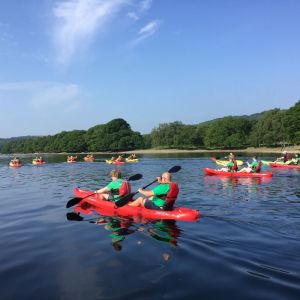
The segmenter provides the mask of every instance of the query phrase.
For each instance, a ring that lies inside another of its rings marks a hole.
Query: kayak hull
[[[9,166],[14,168],[18,168],[22,166],[22,163],[15,163],[11,162],[10,161]]]
[[[84,199],[75,207],[75,211],[78,212],[89,213],[90,210],[94,210],[104,215],[112,216],[116,216],[133,217],[140,216],[143,218],[151,220],[158,219],[164,219],[186,221],[194,221],[200,218],[200,214],[198,210],[186,208],[175,208],[171,211],[155,210],[147,209],[143,207],[135,207],[127,205],[117,208],[114,202],[103,200],[103,196],[99,195],[93,195]],[[88,195],[93,194],[93,192],[76,188],[75,187],[74,192],[75,196],[80,197],[84,197]]]
[[[269,162],[269,166],[273,168],[285,168],[300,169],[300,165],[295,165],[280,163],[271,162],[270,164]]]
[[[223,160],[216,160],[216,162],[215,160],[216,164],[221,166],[225,166],[227,165],[229,161]],[[242,166],[243,165],[243,161],[240,160],[236,160],[238,166]]]
[[[46,163],[45,161],[37,161],[33,160],[32,163],[34,165],[42,165]]]
[[[229,172],[216,170],[208,168],[204,168],[204,171],[205,175],[212,176],[217,176],[236,177],[272,177],[274,173],[270,172],[250,173],[242,172]]]
[[[121,165],[125,164],[125,162],[113,161],[109,160],[105,160],[106,163],[108,164]]]
[[[127,159],[126,157],[126,162],[130,163],[139,162],[139,159]]]

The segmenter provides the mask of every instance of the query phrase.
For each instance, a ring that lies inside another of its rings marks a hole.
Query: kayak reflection
[[[84,219],[81,215],[71,212],[66,214],[68,221],[87,221],[96,225],[102,225],[104,229],[110,232],[109,236],[110,236],[112,245],[115,251],[122,251],[122,244],[126,236],[136,232],[160,242],[167,243],[168,245],[176,247],[177,245],[177,240],[180,235],[181,231],[177,224],[175,220],[148,220],[139,216],[133,218],[123,218],[107,216],[100,215],[100,217],[96,218],[88,219]]]
[[[261,177],[253,178],[241,178],[235,177],[237,178],[227,177],[204,177],[204,182],[205,184],[210,186],[210,188],[216,186],[218,189],[222,184],[222,188],[230,188],[234,189],[240,187],[238,186],[242,186],[249,187],[248,191],[251,192],[259,192],[260,190],[260,185],[265,184],[267,184],[271,182],[272,178],[259,178]]]

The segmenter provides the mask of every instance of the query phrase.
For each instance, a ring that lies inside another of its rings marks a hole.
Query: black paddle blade
[[[134,174],[136,175],[132,175],[132,176],[128,178],[128,181],[134,181],[142,179],[143,175],[142,177],[142,174]]]
[[[171,173],[175,173],[181,170],[181,166],[175,166],[171,168],[171,170],[170,168],[168,172]]]
[[[66,207],[67,208],[69,208],[79,203],[82,199],[83,198],[77,197],[76,197],[72,199],[67,202]]]
[[[66,216],[69,221],[82,221],[84,218],[78,214],[77,214],[73,212],[69,212],[71,213],[67,213]]]
[[[131,200],[135,193],[131,193],[127,195],[115,202],[115,206],[120,207],[124,206],[125,205]]]

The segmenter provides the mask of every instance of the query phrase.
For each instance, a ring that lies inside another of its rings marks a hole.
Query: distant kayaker
[[[157,181],[159,184],[154,189],[150,190],[144,190],[141,188],[137,191],[143,195],[135,200],[128,205],[138,207],[140,206],[148,209],[159,210],[172,210],[175,201],[179,193],[179,189],[177,183],[171,181],[171,174],[167,172],[164,172],[161,177],[157,177]]]
[[[68,162],[69,161],[76,161],[77,160],[77,156],[71,156],[73,155],[67,157]]]
[[[290,160],[290,153],[287,153],[287,151],[283,151],[283,156],[278,159],[279,160],[283,160],[284,164],[285,163],[289,160]]]
[[[229,172],[233,172],[238,171],[237,161],[236,163],[235,158],[233,154],[231,152],[230,155],[229,161],[225,166],[224,168],[219,169],[219,171]]]
[[[261,168],[261,162],[257,160],[257,156],[253,156],[252,159],[252,163],[247,162],[248,167],[245,167],[243,168],[239,171],[238,172],[255,173],[259,173]]]
[[[111,170],[110,174],[112,181],[106,186],[105,187],[95,191],[95,193],[100,194],[105,199],[109,201],[116,201],[120,199],[120,197],[124,196],[130,193],[130,183],[126,180],[122,178],[121,177],[121,172],[118,170]]]
[[[299,165],[300,163],[300,155],[297,153],[294,154],[294,159],[293,157],[290,163],[292,165]]]
[[[123,162],[123,158],[122,155],[118,155],[117,159],[116,160],[116,161],[121,162]]]

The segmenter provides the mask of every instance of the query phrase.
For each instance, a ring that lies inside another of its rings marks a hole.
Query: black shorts
[[[144,205],[145,208],[155,210],[162,210],[162,208],[154,204],[151,200],[147,199],[146,198]]]

